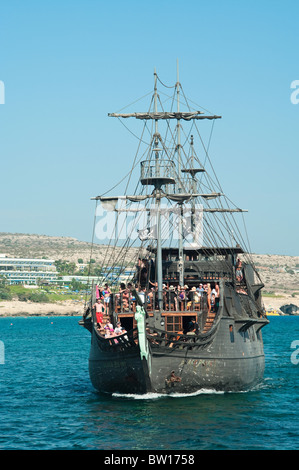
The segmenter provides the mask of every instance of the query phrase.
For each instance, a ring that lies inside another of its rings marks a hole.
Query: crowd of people
[[[163,296],[163,309],[167,310],[182,311],[192,311],[196,305],[200,304],[202,296],[206,303],[208,312],[216,312],[219,305],[220,291],[219,282],[206,282],[191,286],[185,285],[184,286],[163,284],[162,294]],[[158,283],[149,281],[148,290],[144,285],[128,283],[120,283],[118,292],[113,293],[115,308],[120,307],[121,311],[135,311],[135,307],[138,300],[139,300],[150,310],[158,309]],[[102,287],[96,287],[96,295],[97,299],[93,307],[95,310],[97,324],[100,334],[106,338],[112,338],[116,341],[116,337],[127,332],[121,326],[120,322],[117,323],[115,329],[109,319],[106,320],[104,325],[104,317],[110,316],[110,306],[112,291],[107,283]],[[236,265],[236,277],[238,282],[243,281],[242,262],[238,259]],[[140,260],[139,270],[145,270],[148,268],[143,264],[144,260]],[[196,324],[193,331],[197,331],[197,325]],[[139,299],[135,298],[137,292]]]
[[[197,287],[195,286],[190,287],[187,285],[182,286],[178,285],[176,286],[163,284],[163,308],[166,309],[170,304],[173,305],[175,311],[188,310],[194,308],[194,304],[199,303],[202,296],[206,295],[208,311],[213,311],[219,302],[219,283],[199,283]],[[129,284],[121,283],[118,290],[114,295],[115,303],[115,307],[121,307],[122,312],[132,310],[132,304],[137,302],[135,292],[137,292],[138,296],[142,303],[152,309],[157,308],[158,296],[158,287],[157,283],[152,283],[148,290],[144,286]],[[104,287],[98,290],[98,302],[94,305],[99,314],[109,315],[109,306],[111,295],[111,290],[107,284]]]
[[[163,284],[163,300],[165,304],[173,303],[175,310],[189,310],[194,308],[194,304],[198,304],[203,296],[206,296],[207,301],[208,311],[213,311],[219,301],[220,292],[218,283],[199,283],[197,287],[195,286],[190,287],[187,285],[182,286],[178,285],[178,286],[167,285]]]
[[[202,296],[205,296],[208,312],[216,310],[219,303],[220,292],[218,283],[199,283],[197,287],[193,285],[190,289],[187,285],[182,286],[178,285],[176,286],[163,284],[163,309],[170,309],[168,305],[172,306],[174,311],[192,310],[196,304],[200,302]],[[114,294],[116,306],[121,306],[124,311],[130,311],[132,303],[136,303],[136,299],[135,292],[137,292],[138,296],[142,303],[151,309],[157,308],[158,296],[158,284],[153,282],[148,291],[139,285],[133,286],[132,283],[121,283],[118,292]],[[97,299],[93,307],[95,310],[97,325],[101,334],[107,337],[111,337],[116,336],[125,332],[118,322],[115,329],[108,319],[104,326],[104,316],[109,318],[109,306],[112,292],[107,283],[105,286],[97,289]]]
[[[110,320],[109,313],[109,307],[111,295],[111,290],[107,283],[105,286],[100,288],[96,287],[96,294],[97,298],[95,303],[92,307],[95,309],[96,319],[97,324],[100,334],[106,338],[114,338],[127,332],[122,326],[120,322],[116,322],[116,327],[114,328]],[[107,319],[106,319],[104,325],[104,314]]]

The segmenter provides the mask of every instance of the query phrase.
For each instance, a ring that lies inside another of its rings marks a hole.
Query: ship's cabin
[[[180,286],[179,279],[179,253],[177,248],[162,248],[163,295],[163,309],[161,313],[163,328],[170,332],[181,332],[186,335],[190,330],[204,332],[208,331],[217,315],[221,299],[221,282],[233,280],[237,255],[243,251],[240,247],[215,249],[211,248],[202,248],[198,249],[184,248],[183,256],[184,274],[184,282]],[[138,260],[135,279],[132,283],[120,284],[118,291],[111,295],[110,314],[115,320],[119,319],[125,329],[129,330],[136,327],[136,322],[134,317],[138,303],[136,298],[137,294],[142,301],[149,322],[158,310],[158,294],[155,263],[155,248],[148,248],[149,255],[147,258]]]

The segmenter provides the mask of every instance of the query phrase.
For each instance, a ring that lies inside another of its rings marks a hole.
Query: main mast
[[[161,313],[163,309],[163,284],[162,261],[162,255],[161,232],[161,215],[160,211],[161,193],[161,185],[159,181],[160,180],[156,180],[155,189],[155,193],[157,213],[157,254],[156,258],[157,270],[158,296],[158,308]],[[160,175],[159,174],[159,161],[158,138],[158,121],[159,120],[155,119],[155,149],[156,171],[156,176]],[[154,74],[155,79],[154,92],[154,101],[155,113],[157,113],[157,79],[156,68]]]
[[[177,91],[177,141],[178,163],[178,190],[180,194],[182,192],[181,177],[181,148],[180,133],[181,127],[180,120],[179,115],[180,117],[180,92],[179,73],[178,60],[177,63],[177,81],[176,85]],[[182,203],[180,203],[179,206],[178,228],[179,236],[179,282],[180,286],[184,286],[184,271],[183,248],[183,227],[182,220],[183,214]]]

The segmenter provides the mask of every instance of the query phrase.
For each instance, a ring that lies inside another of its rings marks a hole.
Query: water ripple
[[[117,450],[161,450],[292,449],[298,448],[299,413],[297,400],[299,380],[298,367],[291,362],[291,342],[299,339],[299,317],[274,318],[268,327],[263,330],[265,345],[266,362],[265,379],[253,391],[240,393],[228,393],[203,390],[190,394],[178,394],[164,395],[152,393],[141,395],[128,395],[114,394],[110,396],[97,393],[91,386],[88,373],[88,361],[90,334],[78,326],[78,318],[70,317],[58,318],[0,319],[0,338],[5,344],[5,364],[0,366],[0,449],[59,449],[80,450],[86,449]]]

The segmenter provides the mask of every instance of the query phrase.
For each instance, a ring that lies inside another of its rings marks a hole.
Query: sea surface
[[[79,317],[0,318],[0,449],[5,450],[158,450],[162,451],[181,450],[293,450],[299,448],[299,316],[270,317],[270,324],[262,330],[265,344],[266,368],[263,382],[255,390],[241,393],[225,393],[202,390],[196,394],[181,396],[164,396],[153,394],[142,396],[107,396],[97,393],[90,383],[88,369],[90,333],[78,324]]]

